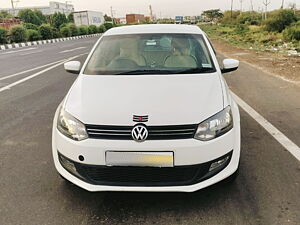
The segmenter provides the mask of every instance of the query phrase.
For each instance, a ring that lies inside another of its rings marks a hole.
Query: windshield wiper
[[[126,71],[119,73],[114,74],[117,75],[136,75],[153,74],[151,75],[160,74],[186,74],[203,73],[214,72],[214,69],[212,68],[188,68],[190,69],[178,70],[138,70]]]
[[[190,68],[192,69],[187,69],[178,71],[174,71],[174,73],[179,74],[186,74],[201,73],[205,73],[214,72],[214,69],[212,68]]]
[[[130,71],[127,71],[115,74],[116,75],[136,75],[151,74],[167,74],[172,73],[172,71],[166,70],[134,70]]]

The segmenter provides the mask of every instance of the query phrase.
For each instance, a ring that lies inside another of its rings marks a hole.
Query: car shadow
[[[88,192],[74,185],[68,184],[62,185],[64,193],[68,197],[70,206],[74,204],[82,204],[82,207],[87,207],[91,210],[90,221],[91,224],[103,223],[116,224],[127,222],[129,224],[136,223],[140,223],[152,221],[154,223],[156,217],[163,217],[166,213],[168,218],[170,217],[180,219],[184,218],[187,215],[202,211],[202,214],[212,209],[219,209],[226,208],[226,205],[231,198],[237,198],[239,180],[230,183],[225,180],[219,183],[193,193],[162,193],[140,192],[95,192],[97,193]]]

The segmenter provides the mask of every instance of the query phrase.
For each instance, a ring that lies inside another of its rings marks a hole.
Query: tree
[[[105,13],[104,18],[106,22],[111,22],[112,20],[112,18],[106,14]]]
[[[21,18],[23,22],[27,23],[31,23],[37,25],[41,25],[42,23],[42,22],[38,16],[30,9],[25,9],[21,10],[18,14],[18,18],[19,17]]]
[[[202,13],[202,16],[207,18],[210,21],[214,21],[214,22],[222,18],[223,16],[223,14],[220,9],[213,9],[211,10],[207,10]]]
[[[59,12],[58,13],[54,13],[52,16],[52,25],[56,28],[60,28],[61,25],[68,22],[67,18],[66,18],[65,14],[63,14]]]
[[[74,14],[72,13],[70,13],[67,18],[69,23],[74,23]]]
[[[8,13],[7,11],[3,10],[1,10],[0,13],[0,19],[11,18],[13,18],[13,15]]]
[[[42,13],[40,10],[35,10],[33,11],[36,16],[40,19],[41,23],[47,23],[46,16],[43,14]]]

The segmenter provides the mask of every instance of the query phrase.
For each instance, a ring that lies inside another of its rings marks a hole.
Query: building
[[[133,24],[145,22],[145,16],[142,14],[127,14],[126,16],[126,20],[127,24]]]
[[[127,22],[125,17],[120,17],[122,18],[115,18],[115,22],[118,24],[126,24]]]
[[[102,25],[105,21],[104,16],[102,12],[92,11],[79,11],[73,13],[74,17],[74,22],[76,26],[77,26],[86,25],[84,26],[94,25],[98,26]]]
[[[13,10],[12,8],[0,9],[0,10],[4,10],[13,15],[18,15],[19,11],[23,10],[24,9],[40,10],[44,15],[50,15],[55,13],[58,12],[68,15],[74,12],[74,7],[72,4],[50,1],[49,4],[49,6],[35,6],[29,7],[17,7]]]
[[[0,19],[0,27],[8,30],[11,27],[15,25],[21,24],[23,22],[19,19]]]

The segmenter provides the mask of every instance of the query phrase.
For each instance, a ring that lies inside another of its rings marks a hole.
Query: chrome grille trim
[[[149,133],[147,140],[161,140],[184,139],[189,139],[194,137],[195,132],[198,125],[196,124],[191,124],[187,125],[175,125],[153,126],[147,126],[145,125]],[[86,129],[89,136],[89,138],[96,139],[100,139],[123,140],[133,140],[132,135],[131,137],[131,132],[134,126],[127,126],[105,125],[86,125]]]

